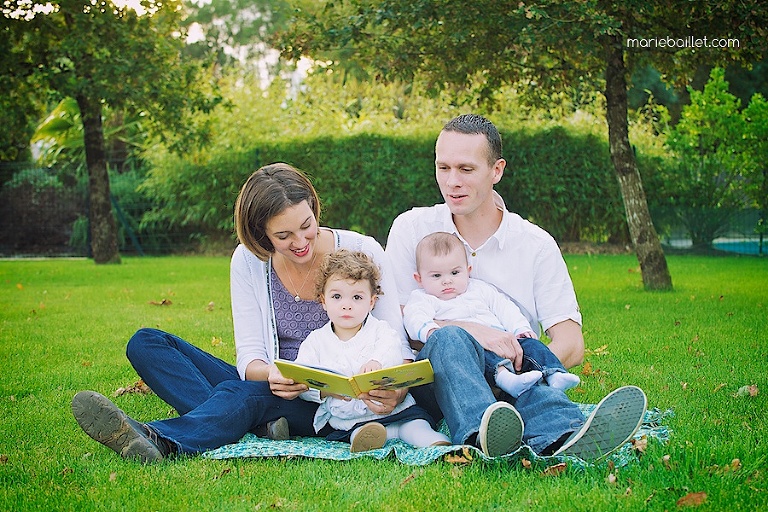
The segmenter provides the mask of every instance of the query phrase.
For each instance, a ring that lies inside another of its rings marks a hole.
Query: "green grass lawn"
[[[768,389],[768,258],[669,256],[675,292],[651,293],[643,291],[637,261],[631,256],[584,256],[567,256],[582,309],[588,354],[584,365],[571,370],[581,375],[582,384],[568,393],[576,401],[593,403],[622,384],[639,384],[647,393],[650,406],[675,411],[665,423],[674,431],[667,445],[652,442],[635,463],[617,469],[604,464],[585,470],[569,469],[556,476],[545,476],[540,466],[529,469],[500,462],[461,464],[438,462],[425,467],[408,467],[394,460],[361,459],[345,462],[298,459],[248,459],[217,461],[197,457],[173,460],[150,466],[124,460],[83,434],[70,413],[70,400],[77,391],[90,388],[110,396],[119,388],[135,384],[137,377],[124,355],[126,341],[136,329],[146,325],[170,331],[227,360],[234,362],[228,283],[228,258],[215,257],[126,258],[120,266],[97,266],[86,260],[0,261],[0,476],[0,510],[273,510],[296,511],[319,510],[399,511],[412,510],[676,510],[687,505],[697,510],[758,510],[768,508],[768,459],[766,399]],[[113,399],[135,418],[147,421],[168,416],[170,408],[154,395],[127,394]],[[757,385],[757,396],[739,396],[740,387]]]

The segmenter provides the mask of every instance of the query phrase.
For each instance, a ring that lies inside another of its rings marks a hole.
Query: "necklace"
[[[288,262],[284,261],[284,267],[286,271],[286,275],[292,288],[296,289],[296,292],[293,298],[295,302],[299,302],[301,299],[299,292],[303,289],[307,282],[308,278],[312,271],[312,268],[316,258],[317,254],[317,250],[316,249],[310,264],[310,268],[308,271],[300,288],[296,288],[291,278],[290,273],[287,267],[287,263]]]

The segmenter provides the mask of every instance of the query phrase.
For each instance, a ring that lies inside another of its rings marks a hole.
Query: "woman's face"
[[[266,224],[266,233],[276,252],[296,263],[307,263],[313,257],[318,233],[318,226],[312,210],[306,200],[285,209],[279,214],[271,218]]]

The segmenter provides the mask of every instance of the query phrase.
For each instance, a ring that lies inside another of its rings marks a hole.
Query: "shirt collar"
[[[496,240],[500,250],[504,248],[507,235],[511,228],[511,214],[506,208],[503,198],[494,190],[493,193],[494,202],[497,208],[502,211],[503,216],[499,227],[494,234],[489,237]],[[443,225],[443,231],[454,234],[464,241],[455,225],[452,215],[447,205],[444,204],[444,213],[442,221]],[[484,246],[489,242],[487,241],[482,245]]]

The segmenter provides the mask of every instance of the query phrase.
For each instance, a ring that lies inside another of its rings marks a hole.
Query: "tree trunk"
[[[639,263],[645,288],[651,290],[672,290],[672,283],[665,256],[651,218],[633,150],[630,144],[628,135],[626,70],[624,60],[623,41],[619,35],[607,36],[604,45],[606,52],[606,83],[607,117],[611,158],[617,175],[624,204],[630,235]]]
[[[112,211],[109,179],[105,154],[100,103],[81,94],[76,99],[79,107],[84,130],[84,143],[89,182],[89,202],[91,245],[94,261],[98,264],[121,262],[118,248],[116,223]]]

